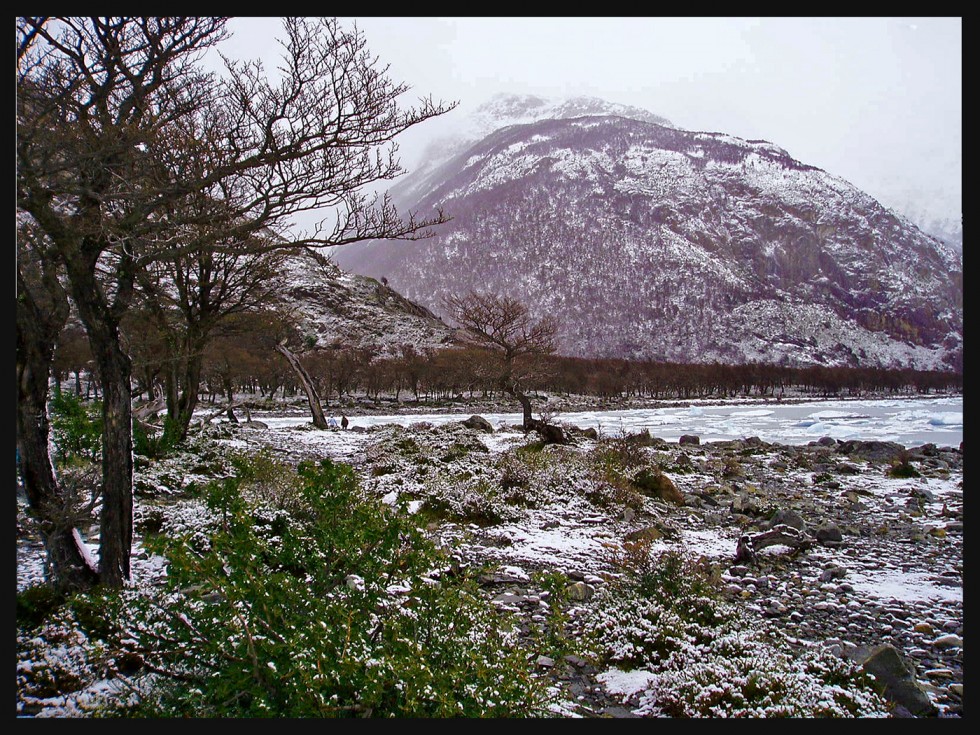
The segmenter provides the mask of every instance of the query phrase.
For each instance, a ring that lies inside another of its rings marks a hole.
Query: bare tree
[[[163,370],[167,413],[163,439],[164,445],[174,445],[185,440],[198,400],[203,366],[207,345],[220,325],[238,314],[258,310],[275,296],[282,283],[281,270],[285,255],[282,251],[262,252],[262,241],[257,235],[254,242],[244,242],[241,252],[225,252],[205,249],[152,263],[137,273],[141,303],[163,337],[166,353]]]
[[[526,384],[540,372],[540,357],[555,353],[557,325],[554,320],[548,317],[536,320],[530,316],[528,308],[516,298],[471,292],[464,296],[448,295],[442,301],[452,319],[460,326],[466,339],[498,354],[501,358],[496,380],[500,388],[518,400],[522,406],[524,431],[537,430],[546,440],[563,443],[567,441],[563,431],[558,427],[533,418],[531,401],[525,390]]]
[[[88,335],[102,387],[104,427],[99,572],[102,583],[119,588],[130,579],[133,503],[131,360],[119,326],[132,304],[138,274],[153,264],[188,253],[266,251],[302,246],[336,246],[368,239],[415,239],[432,234],[428,227],[446,221],[441,212],[426,220],[400,217],[387,198],[368,197],[366,189],[401,174],[393,138],[403,131],[451,108],[424,98],[417,108],[401,109],[396,101],[407,88],[391,82],[368,51],[361,32],[343,30],[335,19],[284,19],[282,76],[272,82],[259,62],[227,62],[223,76],[203,72],[201,56],[225,38],[227,17],[18,17],[17,22],[17,203],[51,242],[44,254],[64,267],[67,289]],[[290,232],[292,216],[312,209],[327,214],[310,232]],[[261,231],[284,237],[254,238]]]

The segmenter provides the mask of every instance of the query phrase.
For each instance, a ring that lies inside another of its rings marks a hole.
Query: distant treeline
[[[825,397],[962,391],[963,374],[949,371],[844,367],[793,367],[762,363],[740,364],[701,364],[613,359],[588,359],[550,355],[527,362],[520,377],[526,391],[561,395],[662,400],[698,398],[779,397],[787,393]],[[348,348],[321,349],[300,356],[323,401],[365,396],[369,399],[393,398],[397,400],[438,401],[462,396],[493,398],[501,395],[499,356],[473,347],[420,350],[404,345],[397,357],[382,357],[369,350]],[[285,360],[270,350],[245,349],[225,342],[223,349],[211,351],[204,367],[202,394],[212,403],[235,394],[252,394],[257,397],[294,396],[300,389],[296,376]],[[99,391],[97,380],[87,373],[85,364],[70,366],[61,362],[61,380],[73,380],[78,393],[97,398]],[[147,363],[134,372],[138,377],[134,393],[146,397],[161,396],[160,367]]]
[[[526,391],[608,398],[633,398],[659,400],[738,396],[778,397],[788,392],[818,397],[857,396],[872,393],[900,394],[962,391],[963,377],[959,372],[869,367],[797,367],[760,363],[740,364],[659,362],[616,359],[589,359],[546,354],[527,361],[518,375]],[[473,347],[418,350],[404,344],[396,357],[380,356],[373,350],[344,347],[320,349],[299,356],[324,401],[365,396],[376,401],[386,396],[398,400],[435,401],[464,396],[493,398],[501,394],[499,355]],[[252,394],[258,397],[294,396],[301,390],[294,370],[273,350],[230,340],[212,345],[204,364],[202,394],[211,403],[236,394]],[[85,353],[65,351],[56,363],[59,380],[72,382],[79,395],[98,398],[100,387]],[[166,363],[149,360],[136,363],[134,396],[150,398],[162,395]]]

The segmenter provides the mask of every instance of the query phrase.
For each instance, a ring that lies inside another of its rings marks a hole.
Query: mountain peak
[[[453,157],[492,133],[506,127],[533,123],[551,119],[567,119],[589,116],[609,115],[630,118],[672,129],[676,128],[669,120],[641,108],[608,102],[597,97],[579,96],[566,98],[544,97],[536,95],[498,93],[466,115],[454,110],[452,118],[444,121],[447,126],[451,124],[446,133],[435,138],[426,147],[421,157],[422,163],[406,178],[392,186],[389,193],[400,208],[419,199],[433,183],[432,177],[439,168]]]
[[[670,121],[641,108],[611,102],[591,96],[579,96],[567,98],[548,98],[532,95],[498,94],[474,110],[473,117],[479,124],[479,138],[496,129],[515,124],[524,124],[544,119],[565,119],[584,116],[613,115],[631,118],[672,128],[675,127]]]

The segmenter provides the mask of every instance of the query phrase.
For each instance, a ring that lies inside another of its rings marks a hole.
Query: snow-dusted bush
[[[92,681],[103,677],[108,665],[108,654],[104,644],[87,636],[76,619],[74,610],[69,606],[63,606],[37,627],[22,627],[17,630],[17,682],[19,714],[32,714],[35,707],[40,710],[48,698],[56,698],[65,702],[76,692],[86,689]]]
[[[661,717],[750,717],[767,718],[782,717],[805,718],[828,717],[888,717],[888,704],[876,694],[867,677],[854,664],[834,655],[813,650],[797,655],[790,655],[759,638],[757,633],[742,633],[731,631],[700,645],[686,646],[676,651],[659,667],[645,690],[640,694],[637,714]]]
[[[797,656],[788,654],[778,635],[747,626],[738,609],[722,600],[714,590],[712,576],[695,561],[671,551],[655,556],[640,545],[617,560],[624,573],[616,583],[607,586],[596,601],[584,627],[591,631],[597,657],[615,668],[651,672],[646,688],[637,695],[635,713],[646,716],[667,717],[860,717],[887,716],[887,705],[874,691],[867,676],[850,662],[814,649]]]
[[[328,717],[371,716],[446,717],[533,716],[545,713],[547,694],[524,655],[512,622],[483,599],[467,576],[441,578],[446,560],[402,510],[365,495],[350,467],[325,461],[318,465],[301,464],[290,507],[277,507],[255,493],[242,492],[243,480],[237,476],[212,485],[207,495],[209,545],[203,550],[196,532],[157,536],[153,546],[170,560],[164,589],[134,599],[125,618],[130,637],[119,641],[143,661],[142,674],[133,682],[143,695],[137,708],[123,711],[129,716],[234,717]]]

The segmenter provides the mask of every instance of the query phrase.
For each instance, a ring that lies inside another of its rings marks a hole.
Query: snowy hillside
[[[435,310],[443,293],[475,290],[499,292],[525,300],[535,314],[552,314],[562,323],[561,352],[573,355],[687,361],[785,361],[789,364],[866,365],[928,369],[958,366],[962,353],[962,256],[842,179],[792,158],[786,151],[766,141],[747,141],[723,134],[691,132],[619,116],[599,115],[513,125],[497,130],[427,175],[427,193],[414,203],[424,214],[440,206],[454,219],[418,248],[397,250],[383,242],[342,252],[337,261],[347,269],[389,279],[395,289]]]
[[[328,257],[306,251],[287,260],[286,287],[281,296],[283,301],[299,319],[305,336],[314,337],[319,346],[339,346],[369,349],[383,357],[396,356],[403,345],[411,345],[418,350],[442,347],[451,342],[451,330],[428,310],[406,299],[384,284],[371,278],[344,272]]]
[[[398,207],[412,206],[439,182],[433,176],[442,164],[491,133],[512,125],[526,124],[548,119],[564,119],[590,115],[616,115],[650,122],[667,127],[675,127],[668,120],[642,109],[584,96],[567,99],[545,98],[532,95],[500,95],[495,96],[468,114],[463,115],[461,110],[454,111],[434,122],[445,130],[425,148],[419,166],[407,177],[391,188],[390,194]]]

